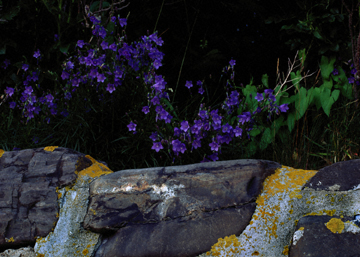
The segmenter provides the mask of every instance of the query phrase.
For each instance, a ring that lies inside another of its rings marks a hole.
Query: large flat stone
[[[155,256],[176,256],[177,250],[185,256],[193,256],[210,247],[218,238],[234,233],[238,234],[243,230],[250,220],[255,207],[254,203],[262,188],[262,183],[266,177],[274,172],[280,165],[274,162],[258,160],[236,160],[178,166],[120,171],[99,178],[90,184],[90,201],[89,208],[84,220],[84,228],[100,233],[111,235],[101,246],[97,252],[97,256],[112,256],[116,251],[121,256],[149,256],[149,252]],[[141,248],[142,250],[137,249],[141,238],[157,238],[152,244],[144,244]],[[215,224],[212,232],[207,224]]]

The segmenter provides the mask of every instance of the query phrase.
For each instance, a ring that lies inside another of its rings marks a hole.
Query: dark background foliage
[[[184,86],[187,80],[195,81],[204,79],[215,105],[224,100],[225,92],[223,88],[224,79],[221,79],[221,70],[232,59],[236,59],[236,83],[248,84],[252,77],[255,85],[261,84],[261,74],[268,74],[270,87],[274,88],[276,84],[276,70],[286,71],[288,67],[288,58],[293,59],[297,50],[305,48],[307,52],[306,70],[317,71],[321,55],[336,55],[342,58],[351,58],[351,50],[348,26],[348,16],[340,1],[334,0],[310,1],[286,1],[262,0],[246,1],[231,0],[227,1],[205,0],[186,1],[182,0],[139,0],[125,2],[117,7],[130,3],[127,7],[115,14],[128,18],[127,32],[129,43],[156,30],[165,42],[161,49],[165,54],[163,65],[157,72],[164,76],[168,86],[176,91],[174,103],[180,111],[188,104],[189,92]],[[97,1],[81,0],[24,0],[22,1],[3,1],[0,13],[0,61],[8,59],[13,63],[26,61],[34,64],[33,52],[39,48],[44,55],[41,65],[43,69],[53,71],[53,74],[61,74],[61,63],[72,53],[78,39],[90,40],[91,34],[85,12],[85,5],[91,6]],[[113,169],[141,167],[170,164],[158,155],[152,165],[149,152],[142,152],[140,148],[150,148],[152,144],[132,145],[140,137],[126,141],[120,140],[122,134],[128,133],[125,125],[129,122],[126,107],[132,103],[112,103],[113,113],[94,113],[82,116],[83,122],[76,116],[70,117],[64,124],[46,129],[42,125],[43,134],[51,130],[60,131],[61,126],[71,127],[71,136],[81,138],[66,146],[91,155],[98,159],[107,161]],[[29,139],[32,131],[23,127],[24,131],[13,128],[11,140],[6,132],[0,135],[0,141],[7,142],[7,147],[32,148],[36,146]],[[2,77],[1,93],[8,85],[4,78],[17,71],[9,69],[0,73]],[[50,90],[58,82],[59,78],[55,75],[44,82]],[[120,152],[129,156],[137,156],[130,160],[114,160]],[[142,101],[136,103],[136,95],[133,91],[131,98],[126,99],[141,108]],[[46,137],[42,140],[43,144],[55,142]],[[84,124],[95,124],[91,129],[84,127]],[[347,0],[346,2],[350,7],[353,1]],[[54,40],[55,33],[59,36],[59,40]],[[19,140],[20,134],[27,139]],[[104,12],[104,17],[108,17],[110,13]],[[18,141],[11,143],[15,136]],[[309,87],[313,86],[310,79]],[[280,66],[276,67],[279,59]],[[114,3],[120,1],[108,1]]]

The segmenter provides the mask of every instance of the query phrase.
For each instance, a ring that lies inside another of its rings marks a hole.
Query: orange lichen
[[[60,188],[56,187],[56,192],[58,196],[58,200],[59,199],[62,197],[62,193],[58,191],[60,190],[58,189]]]
[[[55,149],[59,147],[57,146],[48,146],[43,149],[46,151],[50,151],[51,152],[55,150]]]
[[[335,218],[331,218],[329,222],[325,224],[328,229],[333,233],[342,233],[342,232],[344,229],[344,223],[341,219]]]
[[[1,158],[5,151],[2,149],[0,149],[0,158]]]
[[[107,167],[103,164],[96,161],[95,159],[88,155],[85,156],[85,157],[91,160],[93,164],[89,167],[78,172],[79,177],[88,176],[92,178],[98,177],[105,174],[109,174],[113,172]]]
[[[284,248],[283,252],[282,252],[284,255],[288,255],[289,253],[289,247],[287,244]]]
[[[212,246],[210,251],[206,253],[207,255],[218,256],[234,256],[234,254],[236,254],[240,253],[240,252],[239,248],[240,244],[236,236],[232,235],[229,237],[226,236],[224,239],[220,238],[219,238],[217,243]]]
[[[5,241],[8,242],[14,242],[15,241],[13,237],[12,237],[9,239],[5,238]]]

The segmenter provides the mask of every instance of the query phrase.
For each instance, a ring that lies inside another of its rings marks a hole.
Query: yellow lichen
[[[83,255],[87,255],[89,253],[88,249],[85,249],[82,251]]]
[[[46,151],[50,151],[51,152],[55,150],[55,149],[59,147],[57,146],[48,146],[43,149]]]
[[[344,229],[344,223],[341,219],[335,218],[331,218],[329,222],[325,224],[328,229],[333,233],[342,233],[342,232]]]
[[[333,216],[335,214],[336,210],[334,209],[332,210],[324,210],[325,213],[329,216]]]
[[[58,196],[58,200],[59,199],[62,197],[62,193],[60,192],[58,187],[56,187],[56,192]]]
[[[2,149],[0,149],[0,158],[1,158],[5,151]]]
[[[238,253],[240,253],[239,247],[240,243],[235,235],[231,235],[230,237],[227,237],[223,238],[225,239],[219,238],[217,243],[212,246],[210,251],[206,253],[207,255],[218,256],[225,256],[224,253],[227,256],[237,256]]]
[[[107,167],[103,164],[96,161],[95,159],[88,155],[85,156],[85,157],[91,160],[93,164],[89,167],[78,172],[79,177],[88,176],[92,178],[98,177],[105,174],[109,174],[113,172]]]
[[[15,241],[13,237],[12,237],[9,239],[5,238],[5,241],[8,242],[14,242]]]
[[[44,254],[40,254],[38,253],[36,257],[45,257],[45,255]]]
[[[283,252],[281,252],[285,255],[288,255],[289,253],[289,248],[287,244],[284,248]]]

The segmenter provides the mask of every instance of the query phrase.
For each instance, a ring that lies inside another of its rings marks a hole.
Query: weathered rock
[[[10,152],[0,151],[0,249],[5,250],[0,256],[42,256],[46,257],[69,256],[211,256],[342,256],[349,257],[359,256],[360,216],[360,160],[341,162],[317,171],[294,169],[271,162],[254,160],[243,160],[135,170],[128,170],[112,173],[108,168],[91,157],[65,148],[50,147]],[[34,246],[35,236],[46,235],[38,238],[34,248],[11,250],[23,246]]]
[[[297,224],[290,249],[289,256],[292,257],[300,257],[304,256],[315,257],[349,257],[360,256],[360,228],[352,221],[352,217],[348,217],[330,216],[325,215],[323,216],[310,216],[302,217]]]
[[[239,235],[249,222],[255,207],[254,202],[261,190],[263,180],[281,166],[276,163],[268,161],[248,160],[237,160],[209,163],[202,163],[190,165],[134,170],[123,170],[97,179],[90,186],[90,201],[89,208],[84,221],[84,227],[98,233],[106,233],[118,231],[102,244],[97,252],[96,256],[195,256],[205,251],[221,237],[234,233]],[[177,231],[169,237],[172,231]]]
[[[100,234],[94,233],[83,229],[82,223],[88,207],[89,189],[89,185],[92,180],[101,175],[112,173],[105,165],[100,164],[90,156],[85,156],[92,161],[92,165],[78,173],[78,178],[74,186],[64,188],[59,190],[60,198],[60,208],[59,219],[53,232],[43,238],[37,240],[34,249],[38,253],[48,257],[67,256],[90,256],[89,253],[92,253],[97,246]]]
[[[9,249],[5,251],[2,253],[0,253],[0,257],[36,257],[36,253],[35,253],[33,248],[31,247],[23,247],[25,248],[15,249],[17,250],[11,249]]]
[[[360,159],[339,162],[321,169],[304,185],[304,188],[310,188],[315,190],[338,191],[344,191],[356,189],[360,184]]]
[[[18,151],[5,152],[1,150],[0,157],[0,250],[15,247],[34,245],[37,237],[43,237],[49,234],[52,230],[58,219],[59,210],[57,189],[74,184],[77,177],[76,173],[92,165],[92,161],[84,156],[85,155],[69,149],[63,148],[49,147],[45,148],[30,149]]]

